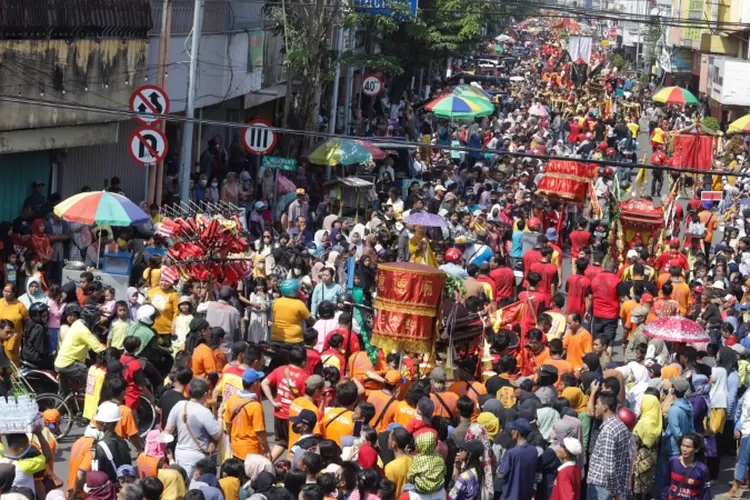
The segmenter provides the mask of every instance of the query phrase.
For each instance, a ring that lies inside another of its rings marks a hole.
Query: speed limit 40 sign
[[[378,95],[383,91],[384,87],[384,82],[379,76],[370,74],[366,76],[363,81],[362,86],[363,93],[368,96],[374,96]]]

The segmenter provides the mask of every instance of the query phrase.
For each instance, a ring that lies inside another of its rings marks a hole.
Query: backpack
[[[706,225],[705,225],[699,221],[701,220],[695,220],[689,224],[687,232],[690,236],[698,238],[705,238],[707,230]],[[711,220],[709,217],[709,222]]]
[[[499,389],[496,394],[496,397],[506,409],[514,407],[516,405],[517,401],[514,388],[510,386],[504,386]]]

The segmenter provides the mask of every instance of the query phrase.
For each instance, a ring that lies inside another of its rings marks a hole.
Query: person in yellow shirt
[[[384,474],[386,478],[394,482],[398,496],[407,482],[406,478],[413,461],[412,457],[407,453],[406,448],[413,444],[413,439],[410,433],[404,427],[400,427],[393,430],[388,437],[388,446],[392,451],[395,458],[385,466]]]
[[[11,361],[18,365],[20,361],[20,345],[21,347],[25,323],[28,319],[28,311],[25,305],[16,298],[16,286],[12,283],[7,283],[3,289],[3,297],[0,301],[0,319],[4,319],[12,322],[15,329],[16,335],[5,341],[3,346],[6,354]]]
[[[272,305],[273,320],[271,336],[271,340],[276,342],[293,343],[301,343],[304,341],[302,324],[305,323],[311,328],[315,322],[304,302],[298,298],[299,285],[297,281],[292,279],[288,279],[281,282],[280,287],[282,297],[274,301]]]
[[[301,414],[302,411],[307,410],[313,412],[316,417],[316,423],[318,422],[320,415],[319,407],[323,394],[325,382],[322,376],[315,374],[309,376],[305,382],[305,395],[295,398],[290,405],[289,410],[289,438],[288,449],[292,449],[293,445],[300,439],[300,435],[294,430],[298,427],[294,419]],[[313,434],[321,432],[319,426],[313,425],[310,430]]]
[[[243,390],[231,396],[224,406],[223,419],[229,436],[233,456],[244,461],[248,455],[262,455],[270,459],[271,451],[267,437],[262,406],[257,396],[259,381],[265,374],[249,367],[243,374]]]
[[[640,127],[635,117],[631,117],[628,123],[627,122],[627,127],[629,130],[634,140],[637,140]]]
[[[89,420],[93,420],[100,401],[101,392],[107,372],[107,360],[104,352],[97,354],[95,362],[88,370],[86,385],[86,391],[84,400],[83,417]]]
[[[99,353],[103,352],[106,348],[90,330],[100,319],[99,308],[92,306],[88,306],[82,309],[80,319],[72,324],[59,347],[57,356],[54,363],[56,370],[60,376],[61,388],[64,394],[70,390],[69,381],[77,381],[78,391],[84,391],[88,372],[85,362],[89,349]]]
[[[179,312],[179,296],[173,287],[174,283],[170,276],[166,276],[162,273],[159,280],[159,287],[149,289],[148,298],[150,304],[154,306],[159,313],[158,317],[154,320],[153,330],[160,335],[167,335],[171,336],[171,328],[173,319]]]

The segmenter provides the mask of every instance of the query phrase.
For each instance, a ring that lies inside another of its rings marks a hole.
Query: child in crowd
[[[108,347],[114,347],[120,350],[123,350],[123,343],[128,331],[130,324],[128,317],[129,311],[127,303],[124,301],[117,301],[115,306],[116,310],[116,319],[111,323],[107,340]]]
[[[194,305],[190,296],[182,296],[179,301],[179,313],[174,317],[171,328],[171,332],[173,336],[173,340],[172,345],[174,352],[179,351],[183,346],[188,333],[189,333],[189,326],[194,316]]]
[[[128,316],[128,321],[133,322],[137,321],[137,312],[139,308],[143,303],[146,297],[135,287],[129,287],[126,291],[128,307],[129,311]]]
[[[70,327],[76,320],[80,319],[81,307],[76,303],[68,303],[65,307],[64,316],[64,320],[61,324],[60,328],[58,332],[58,345],[61,345],[66,334]]]
[[[104,302],[100,307],[100,311],[102,316],[101,323],[107,324],[115,317],[116,311],[116,307],[115,290],[110,286],[106,286],[103,288]]]
[[[4,273],[5,283],[8,283],[16,285],[18,282],[18,274],[20,271],[18,261],[18,256],[14,251],[8,255],[6,264],[4,266]]]
[[[246,339],[251,343],[258,343],[268,338],[268,312],[270,305],[267,283],[264,278],[256,278],[254,281],[254,289],[248,299],[241,298],[241,301],[249,306],[245,310],[249,320]]]
[[[52,284],[47,292],[48,298],[49,317],[47,325],[49,333],[49,340],[50,342],[49,353],[56,353],[58,348],[58,334],[61,324],[62,317],[64,313],[65,304],[62,299],[62,293],[60,288],[58,285]]]
[[[222,327],[213,327],[211,330],[210,341],[209,345],[213,353],[217,372],[221,373],[224,367],[228,362],[226,354],[222,349],[221,346],[226,333]]]

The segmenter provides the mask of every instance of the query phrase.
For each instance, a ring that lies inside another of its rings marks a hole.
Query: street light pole
[[[194,128],[192,119],[194,118],[195,110],[195,101],[198,57],[204,10],[205,0],[195,0],[194,9],[193,30],[193,38],[191,44],[191,48],[186,108],[186,116],[189,120],[185,122],[184,128],[181,158],[182,168],[181,172],[180,193],[180,199],[186,202],[189,198],[189,185],[192,169],[193,130]]]

